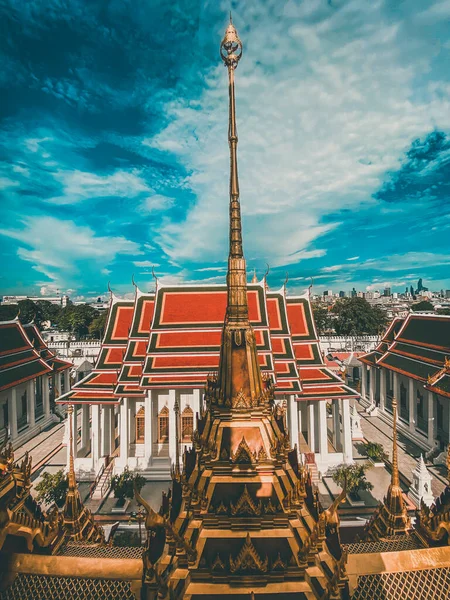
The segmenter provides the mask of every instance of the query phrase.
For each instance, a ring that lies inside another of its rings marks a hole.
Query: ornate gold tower
[[[77,485],[74,468],[73,449],[74,440],[73,437],[73,405],[68,405],[67,411],[69,422],[69,461],[68,484],[68,490],[63,512],[63,525],[68,538],[75,541],[83,540],[87,541],[100,543],[104,541],[104,536],[103,529],[95,524],[92,514],[83,504]]]
[[[392,401],[393,419],[393,442],[391,482],[384,500],[376,510],[366,529],[365,536],[367,540],[378,540],[385,537],[408,534],[412,529],[411,521],[408,515],[399,480],[397,442],[397,401],[395,396]]]
[[[229,78],[230,212],[230,243],[227,280],[228,296],[218,373],[209,377],[205,389],[206,410],[198,421],[193,450],[184,454],[182,473],[174,469],[171,502],[164,501],[159,515],[137,493],[136,498],[146,507],[149,536],[144,558],[144,578],[148,599],[165,598],[222,598],[231,593],[244,597],[270,597],[297,598],[304,592],[307,597],[340,598],[340,591],[346,584],[344,558],[338,546],[333,556],[327,548],[328,513],[322,513],[305,469],[298,462],[297,449],[291,450],[283,413],[275,408],[272,382],[261,375],[253,330],[249,322],[247,299],[246,267],[243,250],[237,167],[237,143],[234,82],[234,73],[242,54],[242,44],[230,19],[220,50]]]

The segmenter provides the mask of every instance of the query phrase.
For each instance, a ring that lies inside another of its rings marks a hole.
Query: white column
[[[411,432],[415,432],[416,424],[416,412],[415,408],[414,385],[414,380],[411,378],[409,378],[408,394],[409,404],[409,429]]]
[[[319,451],[321,458],[321,463],[326,462],[328,454],[328,448],[327,425],[327,417],[326,400],[319,400],[318,403],[318,408],[319,440]]]
[[[77,458],[78,440],[78,405],[74,404],[73,407],[73,413],[72,417],[73,421],[72,420],[73,428],[73,456],[75,460]],[[69,446],[69,441],[68,443],[68,448]],[[68,416],[65,418],[69,418]]]
[[[82,404],[82,408],[81,431],[81,447],[88,450],[89,446],[90,434],[90,408],[89,404]]]
[[[361,396],[365,402],[366,399],[366,392],[367,372],[367,366],[364,362],[362,365],[361,384]]]
[[[195,415],[200,413],[201,392],[201,390],[199,389],[193,389],[193,404],[192,408],[194,413],[194,430],[196,425],[195,422]]]
[[[28,427],[32,429],[35,425],[35,384],[34,380],[29,380],[27,388],[27,401],[28,423]]]
[[[307,407],[308,415],[308,444],[311,452],[315,452],[315,432],[314,403],[310,400]]]
[[[176,391],[172,388],[169,392],[169,401],[168,405],[169,411],[169,456],[172,464],[175,463],[176,455],[176,425],[174,408]]]
[[[45,374],[42,379],[43,383],[42,382],[43,390],[43,406],[45,418],[48,418],[50,415],[50,398],[49,381],[49,377]]]
[[[153,445],[152,434],[153,409],[152,398],[152,390],[148,390],[147,395],[145,399],[145,413],[144,420],[145,432],[144,443],[145,441],[144,455],[149,464],[151,462],[152,452],[152,443]]]
[[[399,407],[400,400],[399,396],[398,381],[398,375],[396,371],[394,371],[393,374],[393,395],[397,400],[397,404]],[[396,411],[399,412],[399,411],[400,410]]]
[[[120,462],[125,466],[127,465],[128,461],[129,442],[128,433],[128,417],[129,413],[128,406],[128,398],[122,398],[122,402],[120,406]]]
[[[386,373],[385,371],[382,367],[380,370],[380,410],[384,412],[386,399]]]
[[[101,436],[100,425],[100,408],[98,404],[93,404],[91,409],[92,411],[91,439],[91,450],[93,469],[97,472],[99,467],[100,449]]]
[[[333,427],[334,433],[334,443],[336,451],[339,452],[341,451],[341,434],[340,411],[340,403],[339,399],[333,399],[332,402]]]
[[[11,394],[8,399],[9,405],[8,409],[10,428],[10,432],[11,440],[14,441],[17,437],[18,433],[17,420],[17,400],[16,389],[14,386],[11,390]]]
[[[370,366],[369,369],[369,374],[370,372],[369,379],[369,400],[371,405],[375,405],[375,392],[376,378],[374,377],[375,373],[375,371],[374,367]]]
[[[101,456],[108,456],[111,452],[110,443],[111,439],[110,424],[110,406],[106,405],[102,405],[101,410]]]
[[[298,408],[298,404],[295,399],[295,395],[291,394],[290,393],[288,401],[289,432],[292,448],[296,444],[299,450],[299,429]]]
[[[67,393],[70,389],[70,369],[68,368],[63,372],[64,374],[64,385],[65,393]]]
[[[349,399],[342,399],[342,417],[343,439],[343,448],[344,462],[353,462],[353,452],[351,431]]]
[[[113,405],[109,407],[109,420],[110,442],[110,454],[113,454],[115,450],[115,437],[116,439],[115,430],[115,406]]]
[[[433,403],[434,403],[433,393],[430,391],[428,391],[428,443],[430,447],[434,447],[434,407]]]

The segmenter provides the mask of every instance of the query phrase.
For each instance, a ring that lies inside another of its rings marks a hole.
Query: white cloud
[[[357,256],[352,257],[345,259],[348,261],[354,261],[359,259],[361,257]]]
[[[101,273],[104,275],[108,275],[112,273],[112,271],[111,270],[107,268],[103,268],[102,270],[101,268]]]
[[[283,10],[277,5],[276,20],[263,2],[242,5],[238,24],[245,23],[245,53],[236,73],[237,121],[239,140],[238,154],[246,256],[283,266],[308,257],[319,237],[338,224],[323,221],[324,216],[342,209],[357,210],[360,205],[376,203],[371,196],[381,185],[386,172],[399,168],[399,159],[414,138],[425,135],[435,128],[450,129],[450,96],[425,85],[422,95],[414,93],[417,79],[430,68],[435,51],[429,42],[427,28],[419,26],[408,30],[403,15],[384,10],[389,4],[379,0],[369,3],[351,1],[332,9],[325,2],[289,3]],[[173,263],[202,262],[206,256],[214,261],[225,255],[227,240],[228,148],[226,133],[228,101],[226,69],[218,65],[206,75],[206,86],[197,104],[179,97],[166,105],[167,127],[152,138],[145,139],[146,146],[174,154],[190,174],[185,182],[199,199],[182,224],[169,219],[162,220],[156,240]],[[272,50],[267,53],[267,39]]]
[[[156,268],[160,266],[160,264],[150,261],[146,260],[144,261],[133,261],[133,264],[138,267],[147,267],[151,268],[152,267]]]
[[[158,194],[154,194],[146,198],[142,203],[139,210],[144,213],[148,213],[157,212],[168,210],[172,206],[174,202],[174,198],[173,198]]]
[[[60,196],[49,199],[49,202],[61,204],[69,204],[79,202],[83,200],[95,197],[117,196],[120,197],[135,197],[145,192],[149,192],[150,188],[137,170],[126,171],[122,170],[116,170],[113,174],[103,176],[92,173],[75,170],[76,171],[60,170],[53,176],[63,184],[64,190],[64,194]]]
[[[0,229],[0,234],[16,240],[21,244],[16,251],[20,258],[33,264],[33,268],[54,281],[64,281],[70,278],[77,269],[77,262],[84,261],[104,269],[119,255],[134,255],[142,253],[137,244],[121,236],[98,236],[88,226],[79,226],[69,220],[60,220],[53,217],[40,217],[34,216],[23,219],[23,229]]]

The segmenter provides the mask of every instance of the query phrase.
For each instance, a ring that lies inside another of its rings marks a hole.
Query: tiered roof
[[[297,367],[302,385],[302,391],[298,396],[299,400],[313,400],[358,397],[357,393],[343,383],[342,379],[335,374],[325,365],[320,348],[319,340],[316,329],[308,293],[300,296],[287,298],[287,310]]]
[[[71,391],[61,396],[57,401],[66,403],[70,399],[70,403],[99,403],[103,404],[119,402],[120,398],[115,395],[115,388],[118,381],[119,373],[124,361],[130,335],[130,330],[134,312],[134,302],[130,300],[121,300],[111,293],[111,299],[109,313],[102,345],[94,369],[83,379],[74,386]]]
[[[450,353],[450,316],[443,315],[423,314],[410,313],[405,319],[394,319],[381,341],[375,350],[360,358],[361,362],[374,366],[384,367],[425,383],[426,388],[439,394],[450,397],[450,364],[448,360]]]
[[[173,286],[159,285],[156,293],[146,293],[136,290],[135,300],[120,300],[112,294],[109,317],[100,353],[93,371],[66,394],[59,398],[59,402],[94,403],[119,402],[121,397],[143,397],[146,389],[160,389],[204,387],[208,374],[218,369],[222,331],[227,299],[227,285],[188,285]],[[327,398],[358,397],[348,386],[324,364],[315,327],[308,293],[298,297],[286,297],[284,286],[280,291],[268,291],[264,281],[248,284],[247,297],[250,323],[254,329],[260,367],[263,372],[270,375],[276,383],[276,394],[294,393],[298,400],[314,400]]]
[[[37,328],[34,324],[23,325],[17,319],[0,323],[0,392],[45,374],[66,369],[72,367],[71,363],[59,359],[48,349]]]

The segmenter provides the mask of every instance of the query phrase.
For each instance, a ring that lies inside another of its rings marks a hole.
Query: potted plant
[[[367,463],[356,463],[351,465],[343,464],[339,465],[333,470],[332,478],[335,483],[341,487],[343,487],[346,479],[347,489],[347,494],[350,504],[361,502],[360,491],[369,491],[373,489],[373,485],[366,478],[366,472],[371,466]]]
[[[114,497],[118,499],[116,507],[122,512],[125,512],[128,503],[127,499],[131,500],[134,496],[134,486],[136,481],[136,489],[140,492],[145,483],[145,478],[138,474],[139,473],[131,472],[126,466],[122,473],[113,477],[111,481],[111,487],[114,492]]]
[[[66,498],[68,487],[67,475],[65,474],[64,469],[61,469],[55,473],[43,472],[41,481],[37,485],[35,489],[38,492],[36,500],[45,502],[47,504],[55,503],[60,508],[64,505]]]
[[[367,442],[364,446],[364,451],[366,455],[370,460],[374,466],[378,467],[380,466],[384,467],[385,460],[387,459],[387,455],[385,452],[382,444],[373,442]]]

